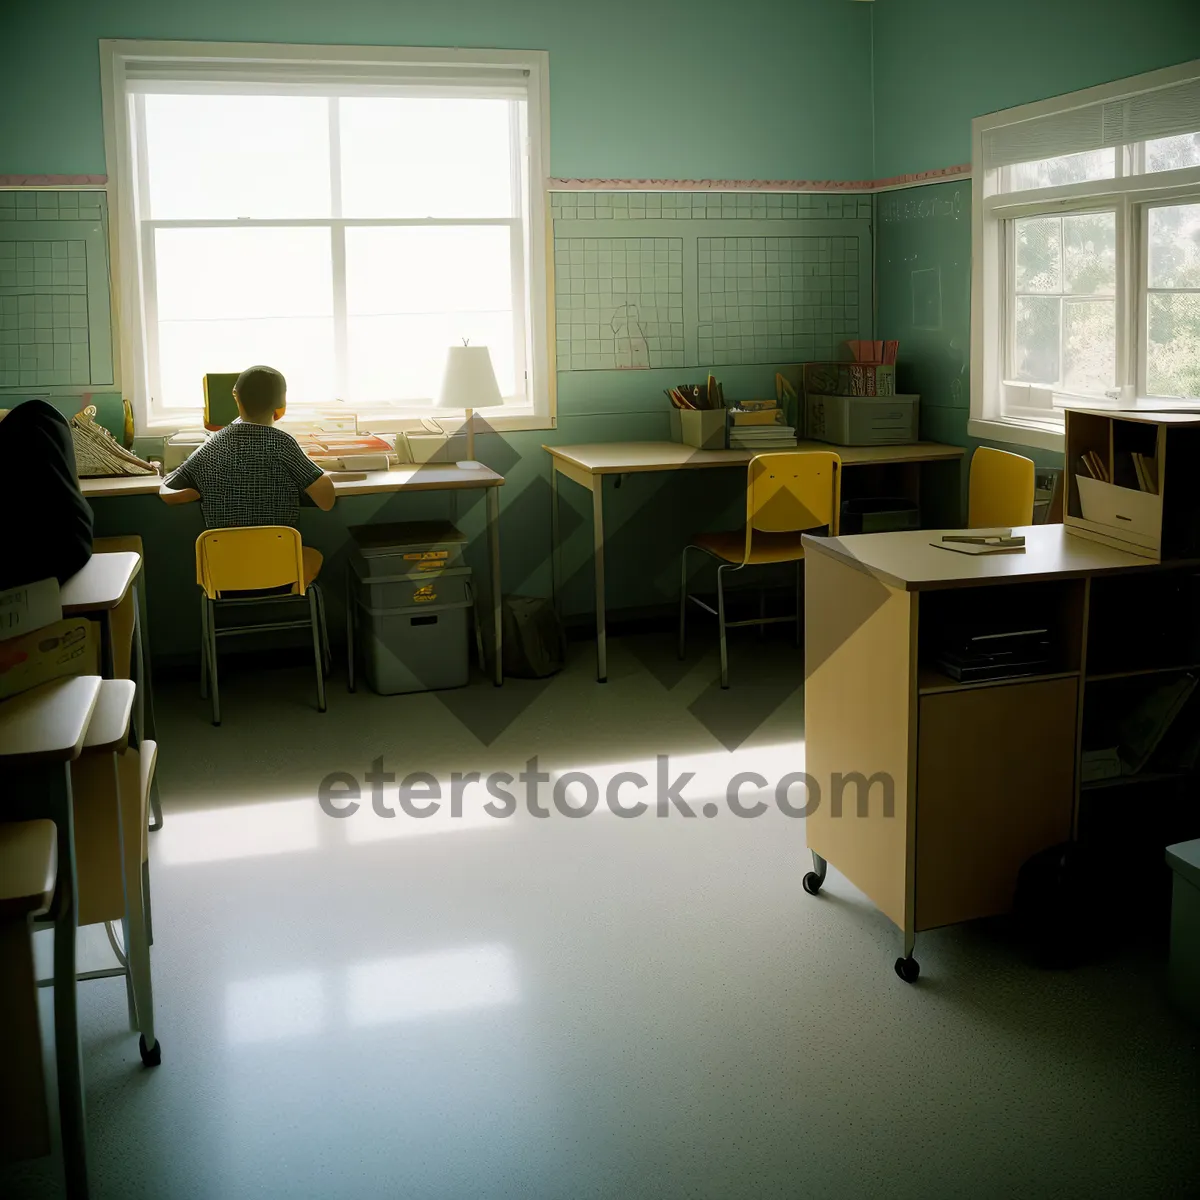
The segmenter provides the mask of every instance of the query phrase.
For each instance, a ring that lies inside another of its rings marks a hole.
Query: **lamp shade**
[[[449,348],[436,405],[443,408],[472,410],[503,405],[504,401],[499,389],[487,346],[457,345]]]

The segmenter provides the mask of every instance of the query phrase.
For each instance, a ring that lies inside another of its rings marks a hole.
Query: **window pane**
[[[277,367],[288,378],[290,399],[323,402],[335,399],[330,238],[328,229],[259,229],[159,229],[155,236],[160,378],[160,402],[195,407],[202,401],[202,377],[206,372],[237,371],[258,362]]]
[[[1181,169],[1200,166],[1200,132],[1147,141],[1145,145],[1145,168],[1147,172],[1154,172]]]
[[[1097,393],[1112,389],[1115,383],[1115,300],[1078,301],[1065,300],[1063,312],[1063,377],[1061,386],[1068,392]]]
[[[150,210],[142,214],[157,220],[314,217],[330,216],[330,188],[327,99],[317,97],[193,95],[146,95],[145,101]]]
[[[1147,388],[1150,395],[1200,398],[1200,294],[1150,294],[1148,301]]]
[[[1020,219],[1016,221],[1016,290],[1021,293],[1056,293],[1062,290],[1062,226],[1060,217]]]
[[[1200,204],[1187,204],[1152,208],[1148,210],[1149,282],[1150,288],[1200,288]]]
[[[464,338],[489,347],[502,395],[516,395],[511,251],[509,227],[359,227],[346,230],[349,397],[355,404],[396,399],[431,399],[436,393],[447,348]]]
[[[1116,218],[1113,212],[1064,215],[1063,225],[1064,292],[1074,295],[1116,295]]]
[[[288,381],[288,405],[307,403],[327,404],[336,397],[333,349],[333,322],[331,318],[276,318],[260,320],[184,321],[160,322],[159,329],[160,388],[154,399],[170,407],[187,407],[197,414],[203,403],[202,375],[213,372],[239,372],[249,365],[264,363],[280,370]]]
[[[1030,383],[1057,384],[1060,377],[1060,320],[1061,300],[1056,297],[1018,297],[1016,304],[1016,321],[1013,370],[1017,381]]]
[[[1113,178],[1115,174],[1116,152],[1110,148],[1056,157],[1014,165],[1008,168],[1009,174],[1006,189],[1013,191],[1057,186],[1086,181]]]
[[[509,217],[514,215],[509,101],[488,99],[392,98],[342,98],[340,108],[343,215],[350,217]]]

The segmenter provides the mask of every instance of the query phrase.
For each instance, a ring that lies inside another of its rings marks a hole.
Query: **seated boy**
[[[286,409],[286,382],[281,372],[266,366],[251,366],[240,374],[233,390],[240,419],[214,434],[162,483],[159,494],[168,505],[199,501],[206,528],[274,525],[297,527],[302,492],[325,512],[334,507],[335,495],[332,478],[307,458],[293,436],[273,426]],[[306,584],[315,578],[323,558],[317,550],[303,547]]]

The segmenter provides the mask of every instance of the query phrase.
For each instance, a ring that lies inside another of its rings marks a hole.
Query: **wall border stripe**
[[[950,167],[868,181],[756,180],[596,179],[570,178],[552,178],[547,181],[548,190],[560,192],[587,191],[687,191],[821,193],[862,194],[946,180],[970,178],[971,163]]]
[[[8,174],[0,176],[0,188],[35,187],[61,187],[78,186],[103,187],[107,185],[107,178],[106,174],[86,175],[28,174]]]

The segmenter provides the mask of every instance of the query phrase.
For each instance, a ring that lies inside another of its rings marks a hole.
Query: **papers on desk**
[[[978,555],[1005,553],[1023,553],[1025,549],[1025,539],[1023,535],[1013,535],[1011,528],[994,528],[992,529],[979,529],[944,535],[939,539],[931,541],[932,546],[965,554]]]

